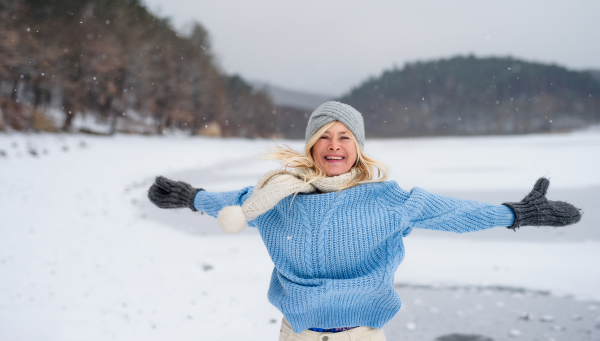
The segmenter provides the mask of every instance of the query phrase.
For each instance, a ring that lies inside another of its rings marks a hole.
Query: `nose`
[[[341,148],[338,142],[334,140],[329,144],[328,149],[334,151],[339,150]]]

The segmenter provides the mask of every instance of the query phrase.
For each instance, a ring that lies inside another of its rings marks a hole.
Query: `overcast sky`
[[[333,95],[341,95],[364,80],[396,65],[401,68],[406,62],[442,58],[473,53],[477,56],[511,56],[531,61],[550,62],[578,70],[591,68],[600,69],[600,0],[508,0],[498,1],[464,0],[399,1],[386,0],[352,1],[305,0],[299,1],[275,0],[144,0],[150,10],[162,17],[170,17],[174,27],[180,30],[193,19],[204,25],[209,32],[214,52],[222,69],[229,74],[237,73],[247,79],[263,81],[286,88]]]

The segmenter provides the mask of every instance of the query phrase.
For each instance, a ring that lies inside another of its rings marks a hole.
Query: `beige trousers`
[[[324,332],[324,333],[305,330],[300,333],[294,333],[285,316],[282,321],[280,336],[278,341],[357,341],[387,341],[383,331],[384,330],[368,327],[358,327],[342,332],[332,333]]]

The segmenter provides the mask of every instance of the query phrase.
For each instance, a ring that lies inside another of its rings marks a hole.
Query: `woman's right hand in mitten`
[[[183,208],[187,207],[194,211],[198,211],[194,207],[194,199],[197,192],[204,189],[197,189],[186,183],[181,181],[174,181],[159,175],[155,180],[155,183],[149,188],[148,197],[150,201],[160,208],[165,208],[169,209],[178,208]]]
[[[539,178],[530,193],[519,202],[508,202],[502,204],[511,208],[515,215],[515,222],[508,228],[515,229],[521,226],[564,226],[576,223],[581,219],[581,210],[570,204],[562,201],[551,201],[546,199],[546,193],[549,186],[549,180],[545,178]]]

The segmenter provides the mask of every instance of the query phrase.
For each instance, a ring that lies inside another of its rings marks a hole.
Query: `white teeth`
[[[327,156],[324,158],[328,159],[333,160],[340,160],[344,158],[342,157]]]

